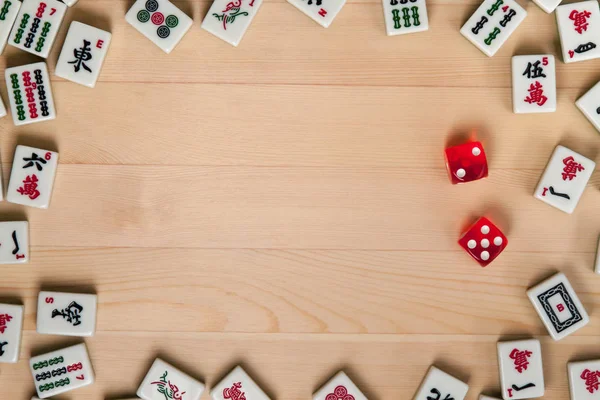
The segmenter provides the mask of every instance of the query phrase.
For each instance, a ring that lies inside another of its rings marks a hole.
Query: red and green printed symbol
[[[171,383],[167,378],[168,373],[166,370],[161,377],[159,381],[151,382],[151,385],[157,385],[157,391],[165,396],[165,400],[183,400],[183,396],[186,392],[179,393],[179,389],[176,385]]]
[[[235,21],[237,17],[242,16],[249,16],[248,12],[241,11],[242,0],[235,0],[228,3],[226,7],[222,12],[222,14],[213,13],[213,15],[218,21],[222,21],[224,30],[227,30],[227,23],[231,24]]]
[[[145,4],[145,9],[140,10],[137,14],[137,18],[139,22],[144,23],[151,21],[153,24],[158,26],[157,31],[157,36],[163,39],[169,37],[170,33],[170,29],[175,28],[178,24],[178,18],[174,15],[168,15],[166,18],[162,12],[158,12],[159,5],[156,0],[147,0]],[[167,25],[163,25],[164,22]]]

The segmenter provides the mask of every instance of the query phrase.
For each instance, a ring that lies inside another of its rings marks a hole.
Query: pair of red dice
[[[484,178],[488,176],[488,170],[487,159],[481,142],[469,142],[460,145],[447,148],[445,152],[446,164],[447,168],[452,184],[466,183]],[[459,244],[483,267],[487,266],[491,262],[503,251],[507,244],[507,240],[505,236],[498,227],[486,218],[482,217],[469,228],[459,240]]]

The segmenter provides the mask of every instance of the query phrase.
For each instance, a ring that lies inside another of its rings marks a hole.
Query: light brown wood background
[[[518,1],[530,14],[496,56],[489,59],[459,34],[460,27],[479,4],[478,0],[428,0],[429,32],[386,38],[380,0],[349,0],[330,28],[325,30],[283,0],[266,0],[238,49],[199,29],[210,1],[182,0],[174,2],[195,20],[192,29],[168,56],[124,21],[131,0],[82,0],[70,9],[48,62],[52,74],[70,20],[78,20],[113,31],[113,42],[95,90],[51,77],[58,116],[56,121],[15,128],[10,116],[0,120],[2,162],[5,186],[16,143],[59,150],[60,164],[50,210],[38,210],[1,203],[0,219],[28,218],[31,229],[31,264],[0,267],[0,301],[24,302],[26,313],[20,363],[0,365],[0,397],[13,400],[30,399],[34,385],[27,366],[30,356],[81,341],[35,333],[36,299],[40,288],[99,293],[98,334],[86,340],[97,376],[95,385],[67,394],[60,399],[116,399],[133,395],[154,357],[161,356],[211,386],[240,362],[274,400],[308,400],[315,389],[343,367],[371,400],[411,399],[432,362],[472,385],[467,398],[473,400],[482,392],[498,394],[497,340],[535,336],[542,340],[547,400],[568,399],[567,361],[600,357],[600,278],[592,272],[600,224],[600,175],[594,175],[574,215],[567,215],[533,198],[532,192],[553,148],[560,142],[599,162],[600,136],[573,103],[600,78],[600,60],[563,65],[554,18],[530,2]],[[557,271],[566,272],[591,317],[590,325],[560,342],[552,342],[526,296],[525,289]],[[557,56],[558,112],[545,115],[512,114],[510,60],[513,54],[551,53]],[[484,143],[491,168],[486,180],[457,187],[450,185],[442,158],[445,144],[469,135],[473,129]],[[455,243],[463,226],[482,214],[491,217],[510,238],[506,252],[484,270]],[[0,59],[1,69],[34,61],[34,57],[10,47]],[[0,91],[6,103],[4,81]]]

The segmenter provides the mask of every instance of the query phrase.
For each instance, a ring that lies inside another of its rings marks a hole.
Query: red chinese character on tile
[[[4,333],[7,327],[7,323],[12,320],[12,316],[11,316],[8,314],[0,314],[0,333]]]
[[[35,200],[40,194],[39,190],[37,190],[37,184],[38,180],[37,176],[34,174],[30,176],[27,176],[23,183],[24,183],[23,187],[20,187],[16,190],[22,195],[28,195],[31,200]]]
[[[531,84],[528,90],[529,94],[524,100],[526,102],[530,104],[536,104],[539,106],[543,106],[548,99],[543,93],[543,85],[539,81],[535,81],[537,82]]]
[[[515,369],[520,373],[527,369],[529,363],[528,359],[532,354],[532,352],[527,350],[525,351],[521,351],[515,348],[510,353],[509,357],[514,360]]]
[[[326,400],[355,400],[355,397],[353,395],[349,394],[345,386],[339,385],[334,389],[333,393],[328,394],[325,399]]]
[[[583,171],[585,168],[579,163],[575,162],[573,157],[569,156],[563,160],[564,166],[562,176],[563,180],[573,180],[576,176],[577,172]]]
[[[591,17],[591,12],[587,11],[580,12],[576,10],[572,10],[568,18],[573,21],[575,29],[581,35],[583,31],[587,31],[588,25],[587,19]]]
[[[225,399],[238,400],[246,400],[245,393],[240,390],[242,386],[241,382],[233,383],[233,384],[231,388],[225,388],[223,391],[223,396]]]
[[[586,388],[590,393],[595,393],[593,392],[600,389],[600,384],[599,379],[600,375],[600,371],[590,371],[589,369],[585,369],[580,376],[585,382]]]

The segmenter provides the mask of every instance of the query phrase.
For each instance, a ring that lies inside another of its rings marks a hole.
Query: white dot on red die
[[[483,261],[487,261],[489,259],[490,255],[488,251],[483,251],[481,254],[481,258]]]
[[[456,176],[459,178],[464,178],[466,174],[466,171],[463,169],[461,168],[456,171]]]
[[[479,147],[474,147],[472,150],[472,154],[475,156],[479,156],[481,153],[481,149],[477,148]]]
[[[484,224],[481,228],[481,233],[483,234],[487,234],[491,231],[490,230],[489,226],[485,225]]]
[[[476,247],[477,243],[475,240],[471,239],[472,240],[469,240],[467,244],[470,249],[474,249]]]
[[[498,246],[502,245],[503,241],[503,239],[499,236],[498,236],[494,238],[494,241],[493,241],[496,246]]]
[[[481,242],[481,246],[484,248],[488,248],[490,244],[489,240],[487,239],[482,239]]]

